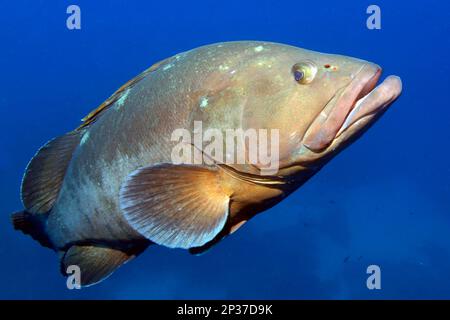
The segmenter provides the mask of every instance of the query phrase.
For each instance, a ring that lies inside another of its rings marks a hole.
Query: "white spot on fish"
[[[310,150],[302,144],[300,148],[296,153],[297,155],[301,156],[310,152]]]
[[[260,52],[264,50],[264,47],[260,45],[260,46],[255,47],[254,50],[256,52]]]
[[[81,146],[88,140],[89,136],[89,131],[86,131],[83,135],[80,141],[80,146]]]
[[[117,108],[120,108],[125,102],[129,94],[130,90],[131,89],[127,89],[117,101],[116,104]]]
[[[263,67],[272,68],[272,65],[270,60],[264,59],[260,59],[257,63],[258,66]]]
[[[208,98],[206,97],[202,97],[200,101],[200,108],[206,108],[208,105]]]
[[[163,67],[163,71],[165,71],[169,69],[174,65],[170,63],[171,64],[168,64]]]

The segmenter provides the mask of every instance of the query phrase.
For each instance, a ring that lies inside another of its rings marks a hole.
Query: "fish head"
[[[325,54],[297,48],[290,50],[282,50],[278,53],[268,51],[266,57],[260,57],[248,68],[252,81],[248,82],[249,90],[255,98],[247,102],[243,117],[244,128],[279,129],[279,175],[288,175],[300,169],[304,171],[313,171],[321,167],[342,149],[353,141],[373,123],[401,93],[402,87],[400,77],[390,76],[377,86],[382,70],[377,64],[354,58],[338,55]]]

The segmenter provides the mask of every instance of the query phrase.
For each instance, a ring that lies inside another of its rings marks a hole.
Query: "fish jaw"
[[[377,65],[369,64],[364,64],[349,84],[337,91],[335,95],[329,102],[322,111],[312,123],[305,134],[303,140],[303,144],[309,149],[315,152],[319,152],[329,146],[344,123],[348,114],[349,114],[359,98],[363,97],[367,92],[373,89],[381,74],[381,70]]]
[[[324,108],[311,124],[303,137],[296,162],[309,166],[320,166],[319,160],[325,160],[348,144],[347,141],[352,141],[380,116],[384,113],[391,104],[400,96],[402,89],[402,83],[400,78],[396,76],[388,76],[382,83],[377,86],[377,83],[381,75],[381,69],[378,65],[367,63],[361,69],[354,77],[348,85],[340,89]]]
[[[398,76],[390,75],[383,82],[368,93],[368,94],[357,100],[337,134],[337,138],[353,126],[357,122],[367,117],[371,119],[383,112],[398,98],[402,90],[402,84],[401,80]]]

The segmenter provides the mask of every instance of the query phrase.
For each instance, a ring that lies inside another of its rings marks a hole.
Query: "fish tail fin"
[[[43,246],[45,247],[52,248],[51,243],[45,231],[44,222],[47,218],[46,214],[37,215],[26,211],[22,211],[11,214],[11,221],[15,230],[20,230],[25,234],[29,235]]]

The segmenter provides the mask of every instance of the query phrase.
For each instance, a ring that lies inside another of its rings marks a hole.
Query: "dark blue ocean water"
[[[117,299],[152,298],[330,298],[334,299],[375,298],[450,298],[450,165],[450,106],[448,97],[450,90],[450,5],[442,1],[375,1],[381,8],[382,30],[367,30],[366,23],[368,1],[159,1],[32,1],[4,1],[0,7],[0,196],[0,298],[107,298]],[[202,256],[192,256],[183,251],[154,246],[101,284],[87,289],[69,291],[60,275],[56,255],[20,233],[12,230],[8,214],[22,208],[19,196],[19,188],[24,168],[35,151],[50,138],[71,130],[79,124],[80,118],[103,101],[122,84],[155,62],[179,52],[213,42],[248,39],[275,41],[324,52],[344,54],[372,61],[382,65],[386,74],[398,74],[403,80],[403,95],[387,113],[358,141],[338,156],[308,183],[282,203],[253,219],[236,233]],[[66,7],[71,4],[79,4],[82,14],[82,30],[71,31],[66,28]],[[381,267],[381,290],[368,290],[366,269],[371,263]]]

